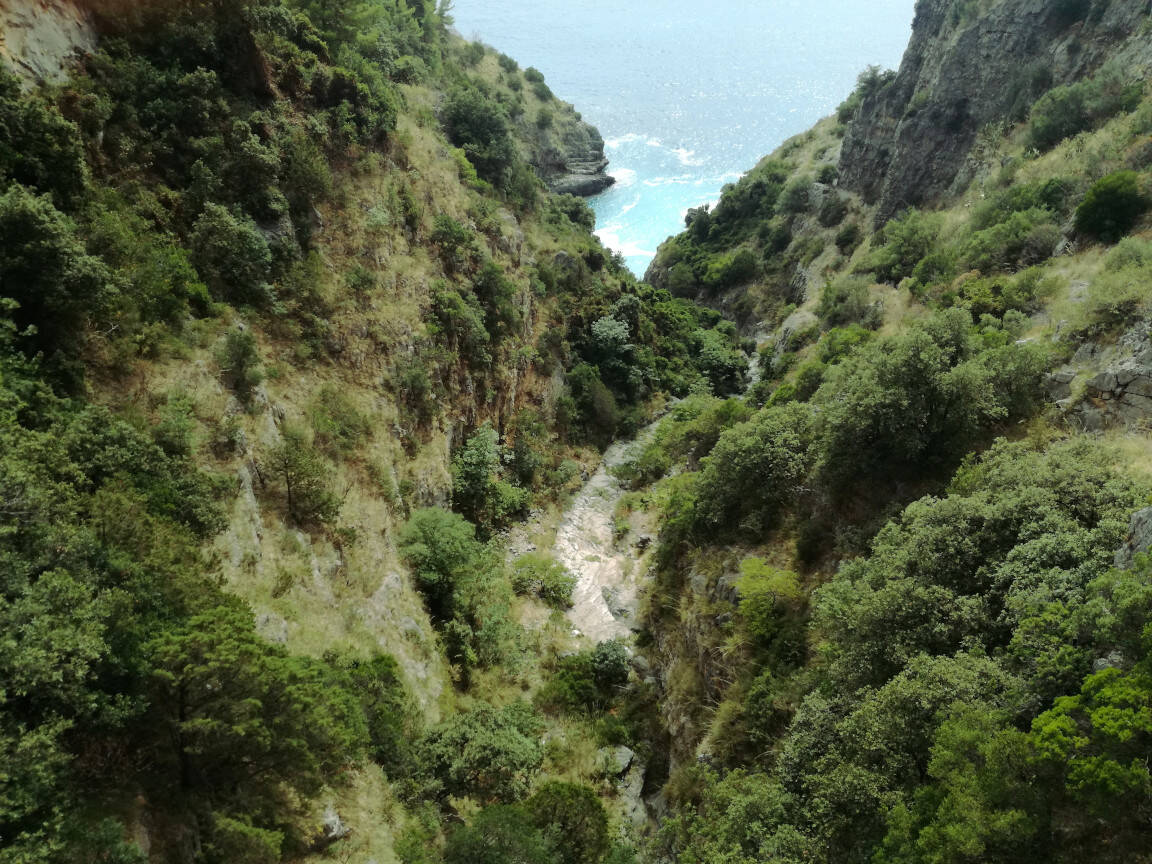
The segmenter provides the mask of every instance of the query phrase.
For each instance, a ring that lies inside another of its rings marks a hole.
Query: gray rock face
[[[548,137],[531,161],[550,191],[586,197],[597,194],[612,186],[616,180],[605,172],[609,161],[604,154],[604,141],[598,131],[592,126],[582,121],[566,125],[558,134]]]
[[[1147,0],[1115,0],[1107,4],[1093,3],[1080,21],[1066,11],[1067,5],[1045,0],[1007,0],[968,20],[955,0],[918,0],[911,39],[895,81],[864,99],[846,134],[839,165],[840,186],[860,193],[869,202],[879,202],[878,223],[905,208],[931,200],[947,191],[958,178],[982,127],[1021,114],[1049,87],[1073,81],[1093,72],[1107,59],[1116,55],[1133,67],[1148,61],[1147,39],[1137,33],[1148,14]]]
[[[1074,412],[1085,429],[1093,431],[1110,426],[1147,426],[1152,420],[1152,339],[1149,322],[1141,322],[1124,334],[1115,346],[1100,355],[1106,366],[1086,383],[1084,399],[1075,407]]]
[[[1071,396],[1071,383],[1077,373],[1073,370],[1065,369],[1050,374],[1044,381],[1044,388],[1049,401],[1058,402]]]
[[[629,747],[621,746],[601,748],[598,752],[599,760],[604,767],[607,774],[617,777],[621,777],[628,773],[635,759],[635,753]]]
[[[1131,515],[1129,530],[1123,545],[1115,552],[1114,563],[1117,568],[1124,569],[1131,567],[1136,555],[1147,551],[1152,544],[1152,506],[1135,512]]]

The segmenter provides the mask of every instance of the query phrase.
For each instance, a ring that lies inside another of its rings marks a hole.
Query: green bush
[[[628,678],[628,650],[617,640],[598,643],[597,648],[559,658],[554,670],[537,695],[537,703],[549,711],[558,712],[597,714],[606,711],[617,699]]]
[[[821,226],[829,228],[839,225],[847,214],[848,210],[847,202],[837,194],[831,192],[825,195],[818,214],[818,220]]]
[[[373,428],[370,418],[361,412],[343,389],[333,385],[323,385],[309,403],[307,412],[315,437],[316,444],[322,449],[334,456],[348,455],[354,451],[372,434]]]
[[[813,461],[813,417],[806,405],[788,404],[782,406],[763,409],[750,420],[732,427],[721,435],[711,453],[702,463],[695,518],[702,531],[729,534],[747,529],[756,532],[774,524],[786,506],[792,502],[806,478]]]
[[[49,195],[57,206],[67,209],[76,203],[87,188],[87,170],[84,162],[80,130],[61,116],[58,110],[38,93],[23,93],[18,79],[5,67],[0,69],[0,181],[10,181],[27,187],[43,195]]]
[[[425,508],[414,511],[398,535],[399,550],[413,571],[417,587],[424,595],[434,617],[442,620],[451,618],[455,611],[456,601],[456,583],[478,564],[483,546],[475,538],[475,526],[457,514],[437,508]]]
[[[506,113],[501,106],[474,89],[460,89],[449,96],[443,111],[443,119],[449,138],[456,147],[461,147],[482,178],[504,189],[509,182],[516,155],[515,147]]]
[[[855,222],[849,222],[840,229],[837,233],[834,242],[839,252],[844,255],[848,255],[857,248],[862,241],[862,235],[859,224]]]
[[[255,814],[275,805],[285,788],[310,796],[364,747],[365,731],[361,711],[350,692],[330,685],[323,663],[290,654],[260,638],[254,629],[252,611],[235,601],[189,618],[154,635],[142,649],[153,672],[149,685],[149,705],[159,732],[154,740],[170,776],[183,777],[182,788],[199,807],[238,807]]]
[[[471,436],[453,457],[452,467],[453,481],[453,505],[478,526],[484,536],[506,525],[511,518],[525,510],[530,500],[530,493],[500,479],[504,448],[499,444],[496,432],[486,423]]]
[[[521,798],[528,790],[543,761],[544,751],[539,738],[543,725],[537,713],[525,703],[514,703],[501,709],[482,704],[468,712],[457,714],[431,729],[417,746],[417,770],[435,797],[442,799],[448,796],[474,796],[482,801],[510,802]]]
[[[393,779],[399,779],[410,769],[414,716],[397,661],[390,655],[374,654],[367,659],[325,655],[325,661],[347,678],[342,684],[359,702],[364,716],[369,756]]]
[[[567,376],[567,382],[570,393],[571,407],[566,417],[561,405],[561,419],[567,421],[565,425],[578,437],[582,437],[600,446],[606,446],[613,438],[622,418],[614,395],[604,384],[597,368],[587,363],[581,363],[574,367]]]
[[[1033,146],[1042,151],[1050,149],[1064,139],[1100,124],[1116,114],[1132,110],[1139,104],[1143,90],[1143,82],[1131,81],[1127,70],[1114,63],[1107,65],[1093,77],[1054,88],[1042,96],[1033,106],[1029,119],[1029,138]]]
[[[190,239],[194,263],[201,276],[217,298],[238,304],[264,304],[270,299],[271,289],[268,282],[271,276],[272,256],[267,240],[252,220],[235,214],[220,205],[209,203],[194,225]]]
[[[839,327],[855,323],[874,329],[880,324],[880,308],[871,299],[870,289],[872,282],[868,277],[845,275],[825,284],[822,290],[816,312],[825,325],[831,327]]]
[[[434,229],[429,239],[438,247],[441,260],[448,274],[454,274],[466,267],[476,253],[475,246],[475,236],[472,231],[446,214],[441,213],[436,216]]]
[[[813,179],[809,176],[798,176],[790,180],[783,190],[778,200],[777,205],[781,212],[788,214],[796,214],[807,212],[811,206]]]
[[[972,216],[972,224],[978,230],[982,230],[1005,221],[1014,213],[1043,209],[1055,214],[1064,213],[1072,184],[1069,180],[1061,178],[1051,178],[1044,181],[1036,181],[1031,183],[1015,184],[995,194],[974,208]]]
[[[440,280],[432,285],[432,311],[438,325],[437,335],[442,332],[447,338],[449,347],[472,368],[478,370],[491,363],[490,343],[491,337],[484,321],[484,311],[474,294]]]
[[[512,586],[517,594],[529,594],[537,596],[550,607],[557,609],[565,609],[572,606],[571,594],[578,580],[564,566],[552,558],[539,553],[529,553],[520,557],[513,563],[510,577]]]
[[[50,357],[76,354],[81,342],[81,334],[90,316],[99,318],[114,295],[113,276],[102,261],[88,254],[73,222],[55,208],[47,196],[36,196],[19,184],[12,184],[0,197],[0,297],[14,301],[18,306],[1,310],[18,327],[17,343],[30,355],[42,352]]]
[[[1032,266],[1047,260],[1054,252],[1062,237],[1060,230],[1053,222],[1049,211],[1041,209],[1031,209],[1013,213],[1003,221],[970,236],[963,246],[962,255],[966,267],[986,272]]]
[[[907,277],[912,276],[917,265],[934,248],[940,228],[939,219],[912,209],[888,222],[873,239],[873,247],[865,266],[874,271],[880,281],[896,283]]]
[[[599,864],[608,852],[610,845],[609,823],[604,807],[594,790],[583,785],[553,780],[542,784],[525,803],[524,807],[533,825],[542,832],[552,848],[556,850],[560,864]]]
[[[1132,267],[1145,267],[1152,263],[1152,240],[1141,238],[1129,237],[1121,240],[1108,254],[1105,259],[1105,269],[1110,272],[1117,272]]]
[[[1101,178],[1089,190],[1075,212],[1075,226],[1077,230],[1108,242],[1115,242],[1128,233],[1140,218],[1152,205],[1152,200],[1143,189],[1141,176],[1133,171],[1118,171]]]
[[[949,308],[892,336],[870,341],[840,363],[829,367],[813,403],[820,407],[822,461],[825,480],[833,489],[878,490],[906,475],[925,476],[937,466],[949,466],[992,429],[1009,418],[1026,416],[1036,403],[1040,377],[1047,361],[1042,345],[1016,343],[1011,333],[1001,330],[975,332],[968,311]]]

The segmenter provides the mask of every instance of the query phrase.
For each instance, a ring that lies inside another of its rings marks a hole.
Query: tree
[[[535,826],[522,807],[511,805],[492,805],[481,810],[466,826],[459,828],[450,835],[444,853],[445,864],[561,864],[561,859],[542,832]]]
[[[454,145],[461,148],[482,178],[501,188],[507,184],[517,155],[506,113],[502,107],[472,88],[461,88],[449,97],[442,114],[448,136]]]
[[[332,487],[331,470],[322,455],[312,444],[303,430],[287,425],[282,431],[282,442],[271,451],[268,460],[270,471],[283,482],[289,514],[301,524],[335,521],[342,503]]]
[[[423,508],[413,512],[401,530],[398,538],[400,551],[411,567],[418,587],[428,600],[432,614],[442,620],[451,618],[455,612],[456,584],[468,571],[475,568],[483,548],[475,536],[475,527],[460,515],[438,508]]]
[[[802,485],[812,464],[812,416],[807,406],[792,404],[763,409],[749,421],[738,424],[721,434],[710,455],[703,460],[698,493],[697,523],[708,530],[728,532],[741,529],[759,530],[772,524],[786,505],[794,500]]]
[[[272,256],[267,241],[256,225],[246,217],[236,215],[221,205],[209,203],[194,225],[190,240],[194,263],[199,273],[216,297],[238,304],[257,304],[268,300],[270,288],[267,283],[271,276]]]
[[[511,802],[523,796],[543,761],[543,748],[538,738],[542,725],[536,712],[525,703],[514,703],[502,709],[481,705],[470,711],[452,717],[430,730],[418,746],[418,762],[421,774],[438,797],[472,795],[483,801]]]
[[[143,652],[153,670],[151,702],[161,763],[170,770],[163,782],[174,782],[190,804],[214,808],[238,805],[258,819],[272,811],[282,784],[308,797],[336,776],[338,768],[356,759],[366,741],[363,716],[351,693],[331,685],[323,665],[308,658],[288,655],[282,648],[263,641],[255,631],[251,610],[235,601],[194,616],[150,640]]]
[[[583,785],[551,780],[539,787],[524,805],[532,824],[542,832],[561,864],[598,864],[607,853],[610,845],[607,815],[601,801],[592,789]]]
[[[12,184],[0,197],[0,297],[11,299],[20,305],[8,313],[19,329],[19,343],[30,355],[41,351],[50,356],[77,353],[82,332],[89,319],[98,317],[114,294],[113,277],[102,261],[88,254],[72,220],[57,210],[47,196],[37,196],[20,184]]]
[[[551,558],[538,553],[529,553],[520,557],[513,563],[511,577],[513,589],[519,594],[534,594],[551,607],[557,609],[566,609],[572,606],[571,596],[577,580],[563,565]]]
[[[9,180],[51,197],[54,203],[61,208],[70,208],[86,190],[87,175],[79,129],[60,115],[59,111],[38,93],[24,93],[17,78],[5,68],[0,68],[0,180]]]

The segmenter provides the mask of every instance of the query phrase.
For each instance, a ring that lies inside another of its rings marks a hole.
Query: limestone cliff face
[[[551,191],[589,197],[603,191],[616,182],[606,172],[608,161],[604,154],[604,141],[599,132],[591,125],[578,119],[567,120],[541,134],[530,160]]]
[[[93,50],[97,39],[90,15],[81,0],[0,0],[0,56],[28,85],[58,80],[75,54]]]
[[[948,192],[963,177],[966,158],[983,126],[1020,115],[1049,87],[1081,79],[1113,56],[1139,63],[1148,60],[1148,37],[1139,33],[1150,14],[1147,0],[999,0],[981,14],[966,13],[958,0],[918,0],[911,40],[895,80],[863,101],[846,134],[839,165],[840,186],[861,194],[870,203],[878,203],[877,221],[881,222],[905,207],[919,205]]]

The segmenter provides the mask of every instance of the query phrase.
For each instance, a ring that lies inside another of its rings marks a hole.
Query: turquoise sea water
[[[552,91],[575,107],[602,132],[616,185],[591,201],[597,215],[597,233],[608,246],[623,253],[633,271],[642,274],[662,239],[682,229],[686,209],[716,200],[724,183],[732,182],[783,141],[829,113],[851,92],[858,72],[871,63],[895,68],[908,40],[914,0],[630,0],[454,0],[455,27],[466,37],[478,39],[543,72]]]

